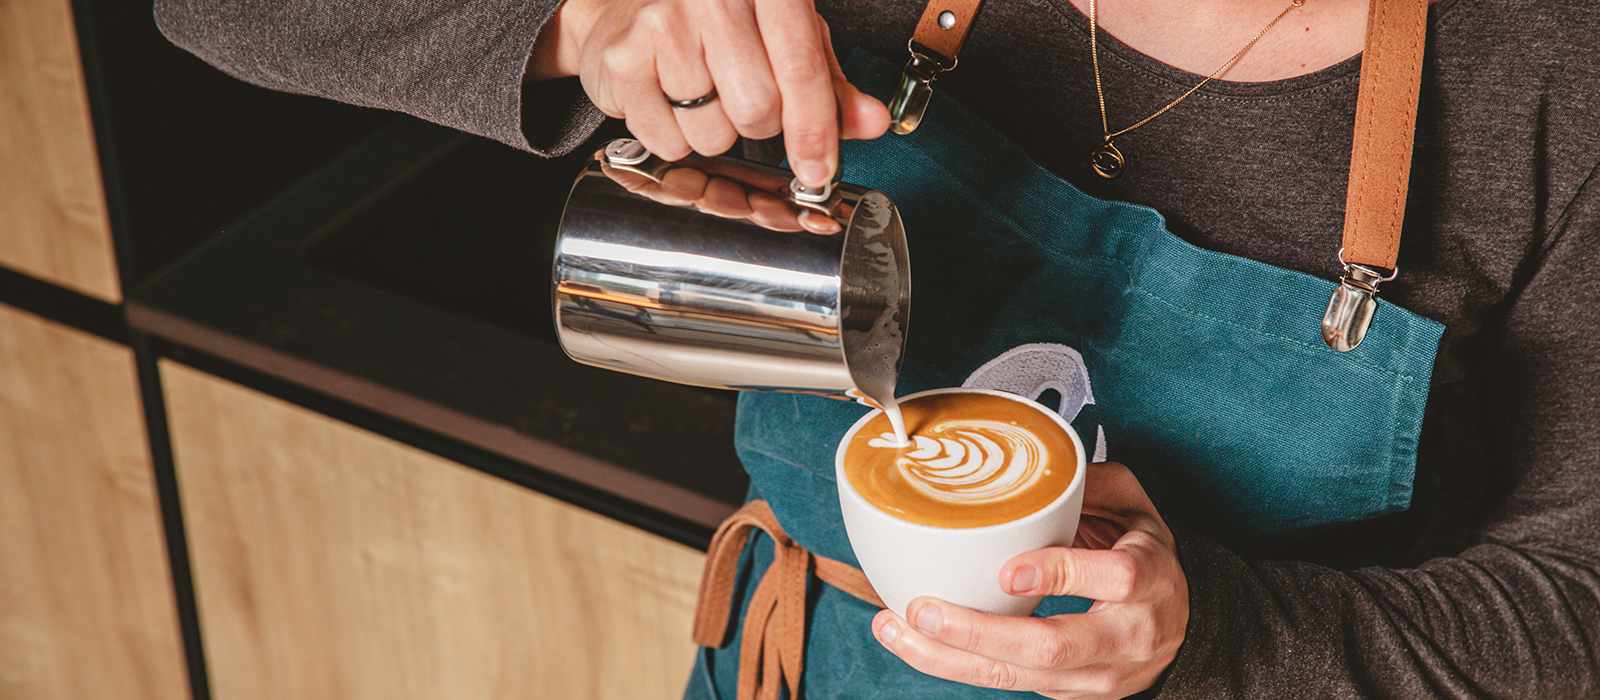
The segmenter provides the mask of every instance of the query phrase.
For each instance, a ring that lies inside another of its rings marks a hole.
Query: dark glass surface
[[[133,285],[175,259],[393,118],[392,113],[260,88],[229,76],[168,41],[155,25],[151,2],[119,0],[75,0],[74,5],[114,229],[124,253],[124,283]]]
[[[607,132],[567,156],[549,160],[482,139],[465,139],[433,163],[371,201],[359,211],[309,242],[305,257],[315,267],[555,344],[550,293],[552,256],[562,209],[574,178],[600,143],[616,136]]]
[[[456,137],[305,239],[299,258],[311,268],[513,333],[539,345],[556,348],[551,297],[552,259],[561,213],[573,181],[600,144],[626,134],[617,123],[568,156],[549,160],[474,137]],[[375,343],[399,327],[427,328],[421,316],[375,322],[399,307],[381,305],[357,312],[345,302],[335,302],[313,317],[327,320],[325,329],[296,322],[295,334],[344,357],[329,364],[361,367],[369,376],[385,375],[383,383],[492,420],[509,428],[737,504],[747,484],[732,453],[733,392],[676,385],[579,365],[557,351],[534,353],[519,343],[471,347],[469,338],[432,333]],[[396,353],[372,354],[361,348],[422,342],[437,358],[474,358],[437,367],[405,362]],[[355,328],[368,328],[358,343]],[[365,318],[334,321],[356,313]]]

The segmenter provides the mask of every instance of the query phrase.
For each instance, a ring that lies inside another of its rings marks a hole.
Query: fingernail
[[[1022,566],[1014,571],[1011,588],[1013,593],[1023,593],[1032,591],[1038,584],[1038,572],[1033,566]]]
[[[828,171],[826,165],[818,161],[806,161],[795,164],[794,171],[797,177],[804,183],[811,186],[819,186],[828,182]]]
[[[879,635],[880,640],[883,644],[888,645],[892,644],[896,641],[900,634],[900,630],[898,624],[892,621],[884,624],[880,629]]]
[[[931,634],[937,633],[941,620],[941,613],[938,607],[930,604],[923,607],[918,613],[916,617],[916,624],[919,629],[926,633]]]
[[[838,222],[829,217],[813,211],[806,211],[801,214],[799,219],[802,226],[813,233],[824,234],[838,233],[842,229]]]

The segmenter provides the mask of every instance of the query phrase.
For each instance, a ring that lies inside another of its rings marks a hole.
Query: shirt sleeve
[[[561,4],[559,0],[408,0],[347,0],[339,3],[316,0],[156,0],[155,21],[169,40],[236,78],[271,89],[318,96],[357,105],[398,111],[545,155],[560,155],[580,145],[605,118],[587,99],[575,78],[523,85],[526,64],[541,28]]]
[[[1189,580],[1192,610],[1186,639],[1157,696],[1164,699],[1317,697],[1600,698],[1600,281],[1592,273],[1600,264],[1600,170],[1598,166],[1526,264],[1521,283],[1491,323],[1477,361],[1479,424],[1467,433],[1478,435],[1495,477],[1485,481],[1481,512],[1462,551],[1405,569],[1372,567],[1345,571],[1306,563],[1244,559],[1197,535],[1180,534],[1180,557]]]

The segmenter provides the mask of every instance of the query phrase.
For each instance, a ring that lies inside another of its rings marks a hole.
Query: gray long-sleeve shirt
[[[1432,10],[1399,279],[1384,287],[1384,299],[1446,325],[1424,425],[1414,505],[1408,512],[1342,528],[1248,559],[1178,528],[1192,604],[1187,638],[1160,691],[1161,698],[1399,697],[1600,698],[1600,281],[1592,273],[1600,264],[1600,16],[1579,0],[1442,0]],[[1093,195],[1151,206],[1165,215],[1173,232],[1200,246],[1331,279],[1336,276],[1359,58],[1295,79],[1263,83],[1214,82],[1166,115],[1117,140],[1131,166],[1114,182],[1090,175],[1085,155],[1102,137],[1088,53],[1088,21],[1064,0],[1008,0],[983,7],[957,68],[939,84],[1047,166]],[[579,144],[603,119],[571,79],[523,87],[526,56],[556,0],[255,1],[157,0],[157,20],[172,40],[236,76],[264,86],[403,111],[529,150],[559,152]],[[1113,128],[1148,116],[1199,80],[1103,36],[1101,64]],[[915,0],[819,0],[837,41],[899,62],[923,4]]]

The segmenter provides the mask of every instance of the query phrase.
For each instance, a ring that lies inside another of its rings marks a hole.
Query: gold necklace
[[[1146,124],[1188,98],[1206,84],[1236,63],[1274,26],[1291,11],[1302,6],[1306,0],[1295,0],[1276,17],[1264,27],[1228,61],[1185,93],[1154,113],[1129,127],[1113,132],[1109,129],[1098,61],[1097,35],[1098,29],[1096,0],[1090,0],[1089,4],[1091,24],[1091,51],[1095,81],[1104,137],[1103,145],[1093,151],[1090,158],[1090,164],[1098,175],[1108,179],[1117,177],[1127,162],[1124,157],[1114,145],[1114,139]]]

